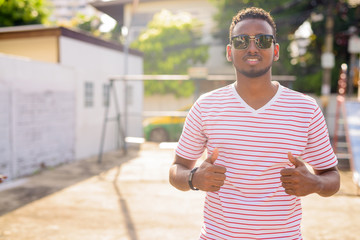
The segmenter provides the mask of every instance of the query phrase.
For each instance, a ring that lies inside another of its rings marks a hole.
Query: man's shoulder
[[[199,97],[198,102],[203,102],[221,101],[225,98],[233,97],[232,96],[233,83],[229,85],[225,86],[208,92],[203,94]]]
[[[318,106],[316,100],[311,96],[307,94],[296,91],[285,87],[283,87],[283,98],[286,98],[290,100],[295,103],[312,105],[312,106],[316,107]]]

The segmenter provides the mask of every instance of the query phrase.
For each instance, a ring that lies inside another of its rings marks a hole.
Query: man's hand
[[[303,196],[319,191],[319,180],[317,175],[312,174],[301,160],[293,156],[289,151],[288,156],[289,161],[296,167],[294,168],[285,168],[280,171],[281,177],[280,179],[284,188],[286,193],[290,195]]]
[[[195,173],[193,177],[193,186],[203,191],[209,191],[211,192],[218,191],[223,184],[226,177],[225,175],[226,169],[225,167],[216,165],[214,163],[216,160],[218,156],[218,150],[219,149],[215,148],[212,154],[203,162]]]

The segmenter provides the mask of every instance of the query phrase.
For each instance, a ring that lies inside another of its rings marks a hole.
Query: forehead
[[[246,19],[237,23],[234,28],[232,34],[233,36],[241,34],[255,35],[258,34],[273,34],[273,31],[271,25],[266,21],[262,19]]]

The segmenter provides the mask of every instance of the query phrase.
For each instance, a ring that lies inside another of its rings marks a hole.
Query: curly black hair
[[[233,18],[230,26],[229,33],[229,40],[231,44],[231,39],[233,30],[236,24],[241,21],[247,19],[260,19],[264,20],[269,23],[273,30],[273,34],[275,39],[276,37],[276,25],[272,17],[269,12],[268,12],[263,9],[255,7],[251,7],[239,11]]]

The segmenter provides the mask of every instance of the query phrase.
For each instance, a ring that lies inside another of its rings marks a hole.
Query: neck
[[[274,97],[277,91],[279,84],[271,81],[271,76],[264,76],[266,75],[256,78],[248,78],[244,76],[237,76],[237,81],[236,79],[235,87],[238,93],[243,100],[250,106],[255,109],[259,109],[263,106]]]
[[[253,78],[246,77],[246,76],[237,72],[236,81],[236,89],[241,97],[243,97],[243,95],[256,98],[270,94],[271,95],[274,91],[274,84],[271,80],[271,72],[265,74],[259,77]]]

